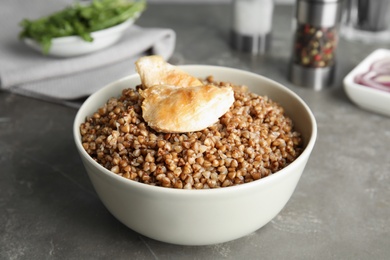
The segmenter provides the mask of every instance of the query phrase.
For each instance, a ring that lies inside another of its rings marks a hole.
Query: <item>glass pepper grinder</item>
[[[254,55],[260,54],[265,54],[270,47],[271,40],[272,20],[274,5],[273,0],[232,0],[232,15],[231,38],[232,47],[237,50],[242,52],[251,53]]]
[[[339,36],[338,34],[341,15],[342,0],[297,0],[295,7],[295,31],[289,75],[290,82],[303,87],[319,90],[332,85],[335,76],[336,56],[336,50]]]

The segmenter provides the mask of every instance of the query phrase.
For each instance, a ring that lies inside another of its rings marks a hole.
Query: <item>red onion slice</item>
[[[390,57],[384,59],[378,60],[372,63],[372,64],[367,72],[359,74],[353,79],[356,83],[380,90],[387,91],[385,92],[390,92]]]
[[[376,76],[372,79],[378,83],[388,87],[390,87],[390,74],[380,74]]]
[[[390,73],[390,58],[386,58],[384,59],[378,60],[373,63],[370,68],[370,70],[381,72],[386,72]]]

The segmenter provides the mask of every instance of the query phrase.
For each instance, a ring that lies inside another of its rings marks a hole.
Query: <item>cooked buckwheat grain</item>
[[[263,178],[285,167],[297,158],[302,150],[302,142],[300,134],[294,130],[292,120],[284,115],[284,109],[267,97],[244,91],[245,87],[233,86],[235,94],[235,102],[227,113],[221,117],[217,123],[201,131],[188,133],[159,133],[148,127],[142,116],[141,106],[142,100],[136,89],[124,89],[120,98],[110,98],[104,106],[100,108],[80,126],[83,147],[94,160],[114,173],[135,181],[152,185],[182,189],[203,189],[224,187],[246,183]],[[231,85],[225,82],[214,82],[213,77],[208,77],[205,81],[221,86]]]

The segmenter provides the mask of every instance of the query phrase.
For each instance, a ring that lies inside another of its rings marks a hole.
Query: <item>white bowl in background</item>
[[[261,95],[266,95],[283,106],[287,115],[293,120],[295,127],[302,135],[305,148],[300,156],[293,162],[283,169],[271,175],[253,182],[224,188],[199,190],[185,190],[152,186],[127,179],[111,172],[92,159],[82,146],[79,128],[82,123],[100,107],[104,105],[110,97],[120,96],[122,89],[133,87],[141,83],[138,74],[128,76],[106,86],[89,97],[81,107],[76,115],[73,128],[75,144],[91,181],[99,197],[108,210],[120,221],[131,229],[150,238],[169,243],[185,245],[207,245],[225,242],[240,238],[257,230],[269,222],[281,211],[288,201],[296,187],[314,146],[317,134],[317,127],[315,118],[309,108],[300,97],[287,88],[274,81],[253,73],[230,68],[211,66],[192,65],[179,67],[192,75],[202,78],[212,75],[217,80],[247,85],[251,91]]]
[[[52,44],[48,54],[47,55],[58,57],[70,57],[82,55],[94,52],[103,49],[112,45],[118,41],[123,35],[126,29],[130,27],[134,22],[136,17],[127,20],[124,22],[109,28],[97,31],[91,33],[91,36],[94,40],[91,42],[84,41],[81,37],[77,36],[69,36],[54,38],[52,40]],[[42,52],[42,48],[40,44],[34,40],[30,38],[24,38],[23,40],[25,44],[37,51]]]
[[[384,49],[377,49],[369,55],[361,62],[345,77],[343,81],[344,89],[347,95],[354,103],[360,107],[369,111],[378,113],[384,115],[390,116],[390,92],[383,91],[359,84],[355,82],[355,77],[358,75],[369,71],[371,65],[376,61],[386,58],[390,58],[390,50]]]

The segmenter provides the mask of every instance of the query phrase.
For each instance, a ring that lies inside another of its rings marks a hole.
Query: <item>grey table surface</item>
[[[389,160],[390,134],[390,118],[362,110],[349,100],[342,87],[342,78],[367,55],[377,48],[390,48],[390,44],[365,44],[340,40],[338,51],[338,66],[336,84],[331,88],[319,92],[292,85],[287,79],[287,68],[292,42],[291,23],[293,14],[291,6],[276,6],[274,18],[272,48],[265,56],[257,57],[233,51],[229,45],[230,12],[227,4],[150,4],[148,9],[137,23],[143,26],[173,28],[177,34],[177,46],[171,62],[177,64],[206,64],[228,66],[250,71],[263,75],[282,83],[302,97],[312,110],[318,122],[318,140],[301,179],[291,199],[282,211],[267,225],[246,237],[222,244],[198,247],[165,244],[145,237],[127,228],[113,217],[100,202],[86,174],[73,142],[72,125],[77,109],[24,97],[0,91],[0,259],[223,259],[390,259],[390,164]]]

